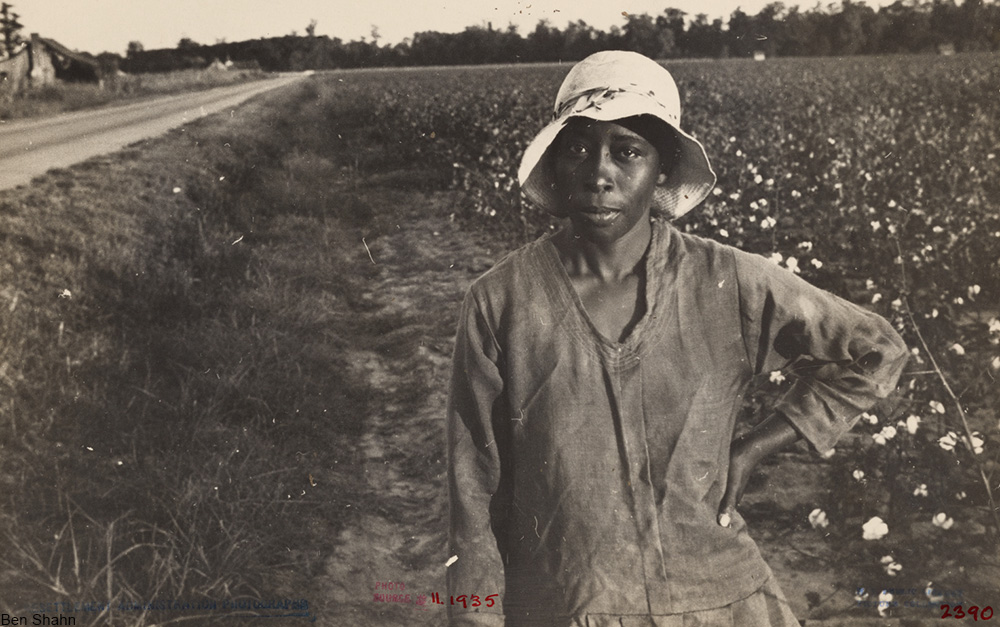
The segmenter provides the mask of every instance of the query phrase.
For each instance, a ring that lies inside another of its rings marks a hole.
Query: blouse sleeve
[[[770,372],[792,364],[795,380],[790,390],[775,406],[818,452],[830,450],[842,435],[852,428],[861,414],[894,389],[908,357],[907,347],[901,338],[884,318],[814,286],[760,256],[735,250],[744,343],[755,374]]]
[[[498,365],[500,354],[499,347],[470,290],[463,304],[457,333],[447,417],[448,477],[450,514],[449,549],[452,562],[447,570],[448,595],[465,595],[472,603],[472,595],[479,596],[480,606],[464,608],[460,605],[447,605],[450,626],[504,625],[502,601],[504,590],[504,570],[496,539],[491,526],[490,505],[500,485],[500,459],[493,427],[495,409],[503,390],[503,382]],[[489,602],[486,598],[495,594]]]

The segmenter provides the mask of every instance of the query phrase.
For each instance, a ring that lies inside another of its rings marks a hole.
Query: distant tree
[[[579,20],[568,24],[564,32],[563,44],[561,58],[569,60],[579,60],[600,49],[600,39],[597,31],[583,20]]]
[[[863,4],[852,2],[848,0],[843,0],[840,12],[832,16],[833,27],[831,31],[834,54],[849,55],[858,54],[865,49],[867,44],[864,24],[874,13],[870,8]]]
[[[658,27],[653,18],[646,14],[630,14],[625,17],[627,21],[624,30],[624,38],[626,48],[654,59],[664,58],[674,53],[675,43],[672,30]]]
[[[892,4],[881,8],[879,12],[885,17],[887,22],[880,47],[880,52],[929,52],[934,50],[935,43],[930,13],[917,6],[898,0]]]
[[[315,33],[317,24],[317,19],[311,19],[309,25],[305,28],[307,36],[311,38],[315,37]]]
[[[533,32],[527,36],[527,47],[529,58],[533,61],[558,61],[562,59],[562,55],[565,34],[557,28],[552,26],[547,20],[542,19],[537,24]]]
[[[138,41],[130,41],[127,46],[126,57],[131,59],[140,53],[144,52],[144,47],[142,43]]]
[[[780,2],[772,2],[765,6],[753,19],[753,36],[755,41],[754,46],[754,51],[763,51],[769,57],[776,56],[783,45],[786,38],[786,25],[784,20],[786,12],[784,4]]]
[[[661,15],[657,16],[655,22],[658,29],[662,31],[669,31],[672,40],[674,45],[673,53],[682,55],[686,54],[688,46],[687,37],[687,32],[685,29],[685,18],[687,14],[683,11],[673,8],[667,8]]]
[[[733,56],[740,57],[747,57],[753,54],[755,43],[755,37],[753,19],[738,7],[730,16],[727,43],[729,51]]]
[[[718,57],[723,56],[724,42],[724,36],[721,18],[709,23],[707,15],[702,13],[697,15],[689,27],[686,35],[687,43],[686,54],[698,57]]]
[[[197,43],[190,38],[186,37],[180,39],[176,47],[179,51],[192,51],[200,47],[200,44]]]
[[[20,34],[23,26],[19,21],[19,14],[12,12],[13,5],[3,2],[0,6],[0,33],[2,33],[4,50],[7,56],[12,56],[24,41]]]

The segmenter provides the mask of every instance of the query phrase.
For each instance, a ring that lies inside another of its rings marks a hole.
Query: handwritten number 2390
[[[986,606],[980,609],[978,606],[970,606],[967,612],[959,605],[951,606],[947,604],[941,604],[942,613],[941,619],[950,617],[958,619],[964,618],[970,614],[976,622],[978,619],[988,620],[993,617],[993,610],[991,606]]]

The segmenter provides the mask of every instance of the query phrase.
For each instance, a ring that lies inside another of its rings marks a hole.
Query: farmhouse
[[[59,81],[101,83],[101,73],[99,61],[89,55],[72,51],[54,40],[41,37],[36,33],[32,33],[30,41],[18,52],[9,58],[0,60],[0,92],[18,92],[28,87],[53,84]]]

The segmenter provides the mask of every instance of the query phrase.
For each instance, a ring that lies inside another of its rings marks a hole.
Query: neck
[[[572,223],[556,237],[555,242],[571,276],[580,276],[589,275],[606,282],[619,281],[634,273],[645,257],[651,241],[652,229],[649,220],[644,220],[619,239],[608,242],[589,239],[579,235],[574,231]]]

